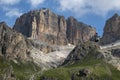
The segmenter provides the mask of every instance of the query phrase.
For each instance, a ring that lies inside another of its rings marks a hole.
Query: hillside
[[[38,80],[40,79],[41,80],[118,80],[120,79],[119,74],[120,76],[120,71],[119,71],[111,65],[107,63],[106,64],[106,60],[103,55],[99,52],[99,48],[95,47],[97,46],[96,44],[91,42],[86,42],[88,43],[85,43],[76,47],[70,54],[66,60],[60,68],[53,69],[46,71],[45,70],[43,74],[41,75],[43,76],[38,77]]]

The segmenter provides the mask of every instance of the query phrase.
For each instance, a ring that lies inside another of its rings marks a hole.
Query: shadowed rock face
[[[118,14],[114,14],[111,18],[107,20],[105,25],[104,30],[103,36],[101,40],[101,44],[104,44],[102,45],[107,44],[114,42],[118,40],[120,40],[120,16]]]
[[[69,43],[76,44],[82,43],[87,41],[91,39],[96,33],[95,29],[90,26],[85,24],[81,22],[78,22],[75,18],[71,17],[70,16],[67,20],[67,38]]]
[[[40,9],[42,10],[38,10],[27,12],[29,13],[24,14],[19,18],[16,20],[15,26],[14,24],[14,29],[18,31],[19,32],[20,32],[27,37],[31,38],[32,39],[36,39],[41,41],[44,42],[51,44],[65,45],[69,43],[76,44],[80,42],[86,41],[90,40],[91,37],[95,35],[96,32],[95,29],[89,26],[79,22],[75,19],[72,17],[71,17],[66,20],[64,17],[64,16],[57,15],[51,11],[47,9]]]
[[[23,60],[27,59],[27,57],[26,53],[28,49],[27,42],[24,37],[24,36],[21,35],[23,34],[18,33],[7,26],[6,23],[2,22],[0,22],[0,55],[5,57],[8,58],[12,58],[10,59],[14,58],[12,59],[17,58],[21,58]]]

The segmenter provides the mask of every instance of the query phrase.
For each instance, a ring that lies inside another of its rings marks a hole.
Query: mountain
[[[104,28],[104,32],[101,40],[101,44],[104,44],[102,45],[107,44],[114,42],[118,40],[120,40],[120,17],[117,13],[115,14],[110,18],[107,20]]]
[[[120,61],[119,53],[120,49],[119,32],[120,28],[119,27],[119,15],[115,14],[113,17],[108,20],[107,21],[104,29],[104,33],[103,36],[100,41],[101,43],[101,44],[93,42],[82,42],[82,43],[77,45],[70,53],[65,60],[62,65],[58,68],[45,71],[44,72],[41,76],[38,77],[38,79],[45,80],[119,80],[120,77],[117,76],[120,76]]]
[[[7,59],[11,58],[9,59],[20,58],[22,60],[27,60],[27,54],[29,50],[29,43],[21,33],[19,33],[12,29],[8,27],[6,23],[4,22],[0,22],[0,55],[6,58]]]
[[[75,18],[71,17],[70,17],[66,20],[64,16],[58,15],[52,12],[51,10],[42,8],[43,9],[38,10],[34,10],[24,14],[17,19],[13,28],[15,30],[21,33],[25,36],[32,39],[36,39],[41,41],[44,42],[51,44],[64,45],[68,44],[68,43],[72,44],[76,44],[75,45],[82,42],[88,41],[96,34],[96,30],[92,27],[83,23],[77,21]]]
[[[120,59],[119,55],[120,47],[120,17],[116,12],[112,17],[107,20],[104,28],[104,32],[102,37],[100,41],[100,43],[102,46],[101,45],[101,50],[100,50],[103,54],[106,59],[106,61],[114,66],[119,70],[120,70],[120,63],[119,59]]]
[[[20,33],[14,30],[7,26],[8,25],[4,22],[0,22],[0,80],[17,80],[15,79],[25,80],[32,79],[36,73],[41,72],[43,70],[54,68],[58,67],[61,63],[63,63],[67,56],[71,51],[71,50],[75,47],[71,45],[61,46],[51,46],[53,47],[49,49],[49,45],[45,44],[42,43],[35,40],[28,39],[25,37]],[[47,49],[48,50],[53,49],[53,48],[55,49],[51,52],[48,52],[48,54],[44,53],[45,50],[39,50],[38,47],[42,47],[44,49],[45,46],[45,49],[47,45]]]
[[[109,28],[105,30],[104,35],[101,40],[100,39],[101,44],[98,42],[94,40],[97,36],[96,30],[92,27],[81,22],[78,22],[74,17],[70,17],[66,19],[62,16],[58,15],[54,13],[50,10],[48,9],[42,8],[39,10],[34,10],[24,14],[17,19],[13,28],[13,29],[8,26],[5,22],[0,22],[0,80],[119,80],[120,78],[120,56],[119,58],[120,54],[119,55],[120,49],[120,42],[115,42],[109,38],[107,42],[105,35],[107,35],[111,36],[115,38],[115,40],[119,40],[117,32],[117,30],[119,34],[119,28],[117,28],[116,35],[110,35],[113,34],[111,28],[110,31]],[[111,18],[109,19],[113,20],[110,23],[108,19],[109,25],[110,26],[114,25],[110,25],[114,23],[115,27],[119,27],[119,23],[118,25],[119,19],[117,18],[113,19],[111,19],[115,17],[120,17],[116,14]],[[107,34],[107,30],[109,30],[109,33],[110,34]],[[113,22],[117,20],[117,22]],[[108,44],[109,42],[109,45],[105,45]]]

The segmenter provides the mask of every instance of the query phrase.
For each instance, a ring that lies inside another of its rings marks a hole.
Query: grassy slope
[[[75,63],[71,65],[59,68],[53,69],[46,71],[44,71],[43,76],[45,76],[49,78],[57,78],[59,80],[70,80],[72,74],[77,74],[80,69],[82,69],[86,68],[91,70],[93,74],[91,74],[88,78],[88,80],[92,77],[93,79],[108,80],[119,80],[120,78],[120,71],[119,71],[115,68],[112,66],[108,64],[103,61],[99,60],[88,60],[88,62],[84,61],[86,62],[83,62],[83,64],[80,62]],[[82,79],[81,78],[76,76],[76,80]]]
[[[13,63],[15,62],[3,60],[0,56],[0,79],[5,72],[6,74],[6,70],[11,66],[13,67],[13,73],[15,76],[16,77],[18,78],[16,79],[23,80],[28,80],[31,76],[32,75],[38,71],[40,71],[40,68],[36,66],[32,63],[28,62],[24,63],[21,63],[20,60],[18,64]]]

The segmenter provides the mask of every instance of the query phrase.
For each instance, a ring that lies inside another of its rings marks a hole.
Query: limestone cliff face
[[[115,14],[115,15],[111,17],[111,18],[107,20],[105,25],[104,30],[103,36],[101,40],[101,44],[108,44],[114,42],[118,40],[120,40],[120,16],[117,14]]]
[[[27,54],[26,53],[28,49],[27,43],[23,35],[22,37],[22,34],[18,33],[7,26],[6,23],[2,22],[0,22],[0,56],[2,56],[8,59],[10,59],[19,58],[23,60],[27,59]]]
[[[35,11],[31,11],[28,13],[23,15],[19,18],[17,20],[14,26],[14,29],[20,32],[24,35],[33,39],[37,39],[51,44],[64,44],[62,45],[66,44],[66,22],[64,17],[63,16],[59,16],[55,14],[49,10],[44,9],[44,11],[42,8],[41,10]]]
[[[85,24],[81,22],[78,22],[75,18],[71,17],[70,16],[67,20],[67,38],[69,43],[76,44],[83,42],[85,42],[89,40],[96,34],[96,30],[90,26]]]
[[[64,16],[57,15],[50,10],[46,9],[41,9],[39,10],[31,11],[27,13],[22,15],[21,17],[17,19],[15,25],[14,24],[14,29],[18,31],[19,32],[20,32],[27,37],[31,38],[32,39],[36,39],[50,44],[65,45],[69,43],[76,44],[80,42],[87,41],[93,36],[94,36],[96,32],[95,29],[89,26],[82,23],[80,23],[75,19],[71,17],[66,20],[64,17]]]

